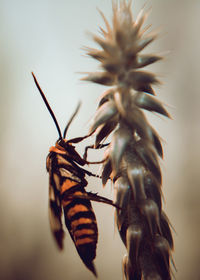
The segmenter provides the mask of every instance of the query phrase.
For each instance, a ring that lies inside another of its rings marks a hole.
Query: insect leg
[[[68,143],[78,143],[91,136],[93,132],[89,134],[81,137],[76,137],[69,140],[68,139]]]
[[[84,172],[86,174],[89,176],[98,177],[96,178],[100,178],[102,177],[89,171],[83,168],[81,168]]]
[[[87,157],[88,149],[101,149],[109,145],[111,143],[107,143],[105,144],[98,144],[95,148],[95,145],[90,145],[85,147],[85,151],[83,157],[83,159],[87,161]]]
[[[78,194],[73,194],[68,196],[68,199],[77,199],[75,198],[86,199],[92,201],[94,201],[104,203],[115,207],[119,209],[121,209],[118,205],[111,200],[93,193],[89,192],[80,194],[76,195]]]

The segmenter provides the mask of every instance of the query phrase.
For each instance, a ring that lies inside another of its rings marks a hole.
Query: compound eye
[[[65,139],[60,139],[57,141],[57,145],[58,144],[63,147],[65,147],[67,145],[68,147],[68,141]]]
[[[58,139],[56,142],[56,144],[61,145],[62,139]]]
[[[56,143],[56,145],[63,147],[65,146],[65,141],[62,139],[58,139]]]

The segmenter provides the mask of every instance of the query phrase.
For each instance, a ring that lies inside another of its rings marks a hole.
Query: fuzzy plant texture
[[[121,238],[127,249],[127,253],[123,259],[123,269],[124,279],[134,280],[145,279],[167,280],[172,278],[170,265],[172,261],[171,252],[173,248],[173,241],[169,221],[162,209],[161,189],[162,179],[159,158],[164,157],[160,138],[158,134],[148,121],[143,110],[155,112],[166,117],[170,117],[163,105],[155,96],[152,86],[160,83],[157,77],[151,73],[140,69],[162,59],[162,56],[155,55],[141,54],[142,50],[156,38],[157,34],[153,33],[146,34],[147,28],[142,27],[148,14],[142,10],[134,21],[131,9],[131,1],[122,1],[118,3],[113,1],[113,15],[112,24],[109,24],[102,12],[100,12],[104,20],[106,28],[100,28],[101,36],[93,36],[94,41],[99,45],[100,49],[87,48],[87,54],[100,62],[101,71],[89,73],[82,79],[88,81],[110,87],[101,96],[99,105],[90,128],[90,133],[94,132],[96,136],[94,147],[99,148],[108,136],[112,138],[106,148],[102,172],[102,182],[104,186],[111,177],[116,193],[116,202],[120,208],[115,210],[117,227]]]

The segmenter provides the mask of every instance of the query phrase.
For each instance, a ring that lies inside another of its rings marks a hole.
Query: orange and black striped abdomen
[[[52,171],[50,175],[50,185],[52,185],[56,193],[60,192],[59,193],[59,199],[56,200],[59,202],[60,200],[60,206],[63,211],[64,209],[65,224],[68,229],[72,239],[75,245],[79,255],[86,266],[95,274],[96,274],[94,266],[93,261],[96,255],[96,248],[98,236],[98,231],[97,226],[96,219],[90,200],[84,197],[87,197],[87,193],[85,189],[87,182],[85,179],[85,171],[80,167],[69,157],[65,154],[59,154],[54,152],[49,155],[51,166]],[[62,241],[57,239],[58,231],[52,230],[59,246]],[[55,199],[53,202],[50,196],[50,208],[57,203]],[[55,213],[55,208],[52,207],[51,212]],[[57,219],[61,221],[59,216]]]
[[[98,235],[98,231],[97,227],[96,218],[91,205],[90,201],[85,199],[77,198],[70,200],[67,199],[67,192],[65,192],[65,195],[62,201],[64,208],[65,222],[67,227],[76,246],[78,252],[81,258],[87,267],[91,266],[91,262],[92,262],[96,255],[96,247]],[[85,190],[79,185],[74,186],[74,195],[86,194]],[[71,191],[70,194],[71,196]]]

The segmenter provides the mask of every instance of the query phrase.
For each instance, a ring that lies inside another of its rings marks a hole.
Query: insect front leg
[[[76,137],[69,140],[68,139],[68,143],[75,143],[73,144],[78,143],[89,137],[93,134],[93,132],[91,133],[81,137]]]
[[[94,143],[93,145],[90,145],[85,147],[85,151],[83,157],[83,159],[87,161],[87,157],[88,149],[101,149],[109,145],[111,143],[108,143],[104,144],[99,144],[95,147]],[[103,162],[98,162],[101,163]]]

